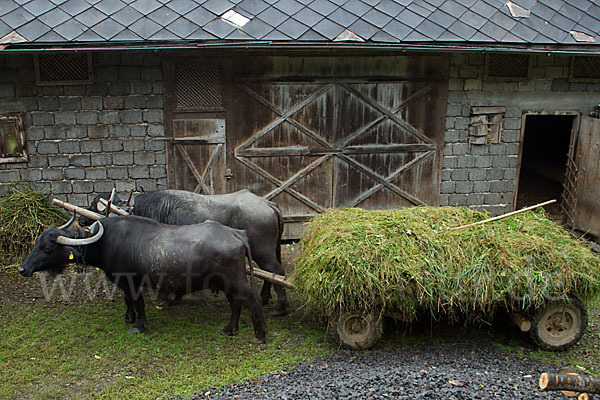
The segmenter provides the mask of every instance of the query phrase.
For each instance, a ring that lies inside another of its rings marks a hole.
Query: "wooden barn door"
[[[391,209],[410,206],[439,204],[439,177],[441,153],[440,112],[446,112],[440,83],[419,81],[369,81],[359,80],[337,81],[331,80],[320,82],[244,82],[236,84],[234,96],[245,104],[239,110],[239,115],[250,114],[259,123],[256,128],[244,130],[244,123],[236,124],[238,132],[229,137],[237,165],[243,165],[245,172],[236,167],[236,183],[251,183],[257,193],[278,203],[284,214],[287,238],[298,238],[302,231],[301,223],[329,208],[348,207],[361,207],[369,209]],[[246,133],[246,139],[235,144],[235,136]]]
[[[569,207],[571,211],[568,215],[572,221],[573,227],[582,231],[588,232],[596,236],[600,237],[600,160],[598,156],[600,149],[600,119],[586,116],[582,116],[580,120],[580,124],[577,142],[575,162],[576,164],[576,170],[575,179],[570,181],[571,191],[574,195]]]
[[[205,194],[219,194],[227,192],[226,144],[226,122],[224,116],[220,70],[218,64],[208,61],[176,60],[166,63],[165,74],[169,77],[166,89],[166,115],[165,122],[167,134],[168,186],[171,188],[184,190]]]
[[[174,188],[205,194],[219,194],[225,192],[226,177],[225,158],[225,119],[193,118],[187,118],[178,118],[173,120],[173,137],[172,142],[173,174]]]

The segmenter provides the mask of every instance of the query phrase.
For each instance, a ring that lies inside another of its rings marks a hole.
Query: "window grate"
[[[577,56],[572,58],[571,69],[571,80],[600,80],[600,57],[589,57]]]
[[[193,109],[222,108],[221,79],[218,65],[213,64],[195,63],[187,63],[185,64],[178,64],[175,71],[176,81],[175,95],[176,99],[176,108],[185,110]]]
[[[529,67],[530,63],[529,59],[529,55],[523,54],[489,54],[487,57],[487,78],[505,78],[512,79],[527,78],[529,74]]]
[[[49,85],[92,84],[92,65],[90,53],[53,53],[51,54],[43,54],[35,56],[36,77],[38,85]]]

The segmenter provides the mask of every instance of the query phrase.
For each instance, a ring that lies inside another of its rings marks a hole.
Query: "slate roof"
[[[0,0],[0,43],[10,43],[14,47],[94,44],[101,45],[139,45],[207,43],[284,43],[288,45],[350,43],[355,45],[442,44],[479,44],[500,45],[515,44],[541,46],[585,45],[595,50],[600,42],[600,6],[598,1],[588,0],[515,0],[509,1],[489,0],[200,0]],[[231,24],[220,17],[231,10],[248,19],[246,23]]]

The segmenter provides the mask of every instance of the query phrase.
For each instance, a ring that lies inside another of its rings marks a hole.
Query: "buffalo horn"
[[[113,188],[108,202],[105,216],[108,217],[110,214],[111,210],[111,206],[114,200],[115,194],[115,188]]]
[[[73,211],[73,215],[69,221],[63,225],[57,228],[57,229],[61,230],[65,229],[71,225],[75,219],[76,217],[76,213],[77,212]]]
[[[97,224],[98,229],[97,233],[91,237],[82,239],[77,239],[60,236],[57,237],[56,241],[58,244],[70,246],[81,246],[88,245],[94,243],[99,240],[102,236],[104,231],[103,226],[100,222],[101,221],[97,221],[89,227],[92,232]]]

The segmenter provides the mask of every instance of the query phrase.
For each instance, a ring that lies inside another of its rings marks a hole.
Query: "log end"
[[[548,388],[549,380],[549,374],[545,372],[541,374],[539,380],[539,385],[540,389],[545,390]]]

